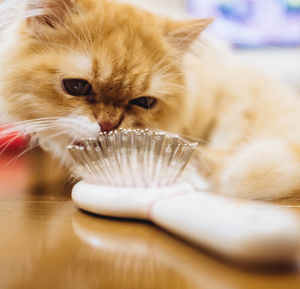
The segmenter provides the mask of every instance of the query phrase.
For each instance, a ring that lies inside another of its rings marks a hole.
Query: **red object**
[[[10,130],[12,131],[6,133],[6,131],[10,128],[9,126],[5,126],[0,128],[0,152],[7,152],[18,151],[27,148],[29,144],[29,140],[30,140],[29,136],[23,135],[19,132]]]

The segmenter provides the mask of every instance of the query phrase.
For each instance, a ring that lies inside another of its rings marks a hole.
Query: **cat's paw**
[[[300,189],[300,164],[299,160],[291,148],[290,143],[275,139],[263,140],[254,142],[247,145],[230,159],[227,164],[221,172],[219,186],[218,190],[222,193],[230,196],[251,199],[258,199],[269,200],[289,197]]]

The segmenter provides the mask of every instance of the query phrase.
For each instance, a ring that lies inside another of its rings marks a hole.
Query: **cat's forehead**
[[[117,90],[118,94],[118,99],[122,98],[121,91],[124,97],[124,98],[134,93],[140,93],[148,88],[151,77],[151,67],[143,62],[134,62],[123,60],[112,54],[107,51],[103,50],[96,53],[78,52],[66,52],[61,54],[58,69],[58,73],[63,78],[82,78],[87,80],[92,83],[95,89],[101,94],[101,92],[105,94],[114,94],[114,90]]]
[[[87,53],[73,52],[72,53],[68,52],[69,53],[64,53],[60,58],[59,65],[58,69],[60,74],[64,75],[68,75],[72,74],[73,77],[90,77],[91,74],[93,70],[93,62],[92,57],[88,54]]]
[[[61,70],[66,73],[71,70],[77,73],[93,74],[100,81],[105,81],[115,75],[125,74],[137,77],[147,71],[164,56],[165,51],[159,44],[155,45],[149,41],[145,41],[141,35],[137,35],[127,34],[129,31],[114,31],[108,36],[100,31],[91,42],[78,32],[76,37],[72,34],[69,37],[69,42],[64,40],[62,44],[67,49],[62,49],[62,57]],[[56,50],[56,43],[53,49]],[[80,42],[77,37],[80,36]]]
[[[130,57],[126,58],[112,53],[111,52],[99,49],[98,53],[87,52],[71,52],[67,51],[60,54],[59,69],[60,74],[75,74],[72,76],[83,76],[85,75],[89,78],[93,78],[101,82],[105,82],[112,78],[120,78],[120,75],[127,75],[128,77],[133,76],[138,77],[147,74],[147,71],[149,71],[150,63],[145,63],[145,59],[141,59]]]

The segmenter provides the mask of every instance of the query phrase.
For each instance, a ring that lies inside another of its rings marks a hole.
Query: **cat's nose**
[[[102,121],[104,122],[100,122],[98,123],[101,128],[101,131],[104,132],[109,132],[114,129],[118,126],[118,123],[106,122],[108,121]]]

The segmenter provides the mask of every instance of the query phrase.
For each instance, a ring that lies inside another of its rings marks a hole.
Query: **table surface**
[[[47,190],[43,190],[43,186],[33,186],[33,181],[41,174],[40,163],[28,158],[21,158],[8,167],[4,164],[12,157],[3,155],[0,162],[0,289],[21,289],[94,289],[98,288],[111,289],[115,288],[122,289],[199,289],[220,289],[247,288],[251,289],[270,288],[295,289],[300,288],[300,270],[284,268],[276,271],[267,271],[242,268],[236,265],[231,265],[164,232],[149,223],[127,220],[119,220],[93,216],[78,210],[70,199],[70,189],[63,185],[51,188],[47,184]]]

